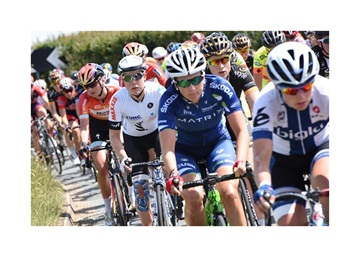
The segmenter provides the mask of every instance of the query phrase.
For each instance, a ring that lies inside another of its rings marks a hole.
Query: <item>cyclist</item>
[[[70,77],[76,93],[75,98],[76,114],[79,115],[79,111],[78,106],[79,98],[82,92],[86,91],[85,90],[81,85],[78,79],[78,72],[79,71],[75,70],[71,72]]]
[[[191,35],[190,40],[194,42],[195,42],[200,45],[201,44],[205,37],[203,33],[199,32],[195,32]]]
[[[254,196],[256,205],[264,212],[270,207],[263,197],[263,193],[267,191],[271,193],[270,203],[274,202],[274,194],[289,190],[305,191],[303,172],[311,173],[311,183],[314,188],[329,188],[329,80],[319,75],[319,63],[315,54],[307,45],[294,42],[286,42],[274,48],[270,53],[267,60],[267,71],[272,82],[263,89],[256,101],[254,107],[253,147],[254,151],[254,170],[259,182],[259,189]],[[307,219],[305,203],[300,201],[286,202],[273,204],[273,215],[278,225],[307,225]],[[327,222],[329,222],[329,197],[321,197]]]
[[[162,64],[164,60],[167,55],[167,52],[165,48],[161,46],[158,46],[152,50],[152,55],[154,59],[155,59],[158,66],[165,72],[165,66],[163,70],[162,65]]]
[[[306,44],[306,41],[299,31],[283,31],[284,34],[286,38],[286,42],[292,42],[290,41],[299,42],[305,44]]]
[[[238,98],[241,99],[242,92],[244,92],[247,102],[242,105],[249,104],[250,111],[247,115],[251,116],[252,106],[259,91],[249,70],[242,56],[235,51],[232,43],[224,33],[220,32],[214,32],[205,38],[200,46],[200,50],[204,55],[207,61],[207,66],[206,73],[216,75],[225,78],[230,82],[234,89]]]
[[[48,100],[45,90],[42,89],[38,84],[38,80],[37,80],[33,83],[31,83],[31,129],[34,147],[38,157],[41,157],[41,148],[39,140],[39,132],[37,127],[34,122],[37,118],[43,117],[47,116]],[[51,127],[50,119],[46,119],[45,123],[48,130],[50,131]],[[43,102],[43,105],[40,101],[41,98]]]
[[[130,42],[124,46],[123,51],[122,50],[123,57],[130,55],[134,55],[142,57],[145,60],[148,67],[146,71],[146,80],[157,80],[161,85],[165,86],[166,81],[166,77],[165,74],[161,68],[159,68],[157,64],[155,59],[151,57],[147,57],[148,51],[148,49],[146,45],[138,43],[139,42]],[[124,85],[124,83],[121,84]]]
[[[71,155],[71,158],[75,165],[77,165],[77,155],[73,141],[70,138],[70,134],[65,132],[66,127],[65,124],[59,114],[59,108],[57,102],[57,98],[62,95],[62,90],[60,84],[60,80],[66,77],[64,71],[60,69],[57,68],[49,72],[49,78],[51,82],[51,86],[48,91],[48,94],[50,110],[52,116],[59,126],[59,133],[61,136],[64,135],[66,145],[70,151]]]
[[[69,133],[72,133],[73,137],[74,147],[76,154],[80,150],[81,144],[80,133],[79,118],[76,111],[76,101],[75,99],[77,94],[70,78],[64,78],[60,80],[60,87],[62,90],[62,95],[57,98],[57,102],[59,109],[59,113],[62,120],[66,127],[66,131]],[[77,155],[73,160],[75,165],[80,165],[80,161]]]
[[[234,165],[240,174],[245,174],[246,170],[245,164],[250,140],[240,102],[231,84],[225,79],[216,75],[205,74],[206,62],[205,57],[198,48],[179,48],[167,57],[167,70],[173,81],[161,98],[158,122],[160,140],[163,160],[165,164],[164,168],[168,178],[166,185],[167,190],[177,194],[181,193],[185,203],[185,220],[188,225],[205,225],[205,216],[203,202],[203,191],[198,187],[182,190],[182,181],[192,181],[200,178],[200,171],[196,161],[205,158],[210,174],[215,172],[221,175],[232,174]],[[226,213],[231,225],[247,225],[237,190],[238,180],[231,180],[217,184]],[[237,137],[236,146],[236,154],[228,131],[223,121],[224,112],[228,119],[230,124]],[[174,187],[173,180],[176,176],[180,180],[179,191]]]
[[[113,69],[111,64],[109,63],[102,63],[101,66],[103,69],[105,73],[106,79],[105,84],[110,85],[119,86],[119,78],[118,74],[113,73],[112,71]]]
[[[205,38],[200,46],[201,51],[207,60],[207,66],[206,73],[217,75],[228,80],[233,87],[239,100],[242,102],[243,109],[247,117],[251,117],[251,111],[253,107],[253,104],[259,92],[259,91],[249,70],[242,56],[234,50],[232,43],[224,33],[220,32],[214,32]],[[250,143],[247,159],[252,165],[253,163],[252,148]],[[226,124],[231,136],[232,141],[236,141],[236,136],[230,127],[228,121]],[[261,223],[264,224],[263,213],[258,212],[258,217]],[[249,135],[251,136],[251,123],[246,119],[248,127]],[[246,179],[249,189],[250,187],[249,181]]]
[[[238,33],[233,37],[232,42],[233,46],[235,51],[241,55],[245,61],[248,68],[251,74],[253,75],[253,57],[254,57],[252,53],[250,53],[251,47],[251,41],[248,36],[242,33]]]
[[[316,43],[316,45],[312,47],[313,52],[314,51],[318,58],[318,60],[320,64],[320,69],[319,74],[324,77],[329,78],[329,31],[315,31]]]
[[[109,140],[108,118],[109,114],[109,103],[112,96],[120,87],[105,85],[105,74],[101,66],[95,63],[87,63],[79,70],[78,77],[80,83],[86,91],[80,95],[79,102],[80,134],[82,145],[79,152],[80,158],[86,158],[88,150],[88,141],[92,142],[97,141],[104,141]],[[108,164],[106,160],[106,150],[102,150],[91,153],[94,163],[98,171],[98,182],[105,206],[105,223],[108,227],[114,225],[111,209],[111,190],[108,169]]]
[[[118,72],[121,76],[126,89],[121,90],[114,94],[110,101],[109,132],[111,143],[116,153],[121,161],[121,166],[124,167],[125,161],[138,162],[144,162],[149,161],[149,150],[154,148],[157,157],[160,157],[160,145],[157,126],[157,122],[159,102],[161,96],[164,92],[165,88],[157,82],[145,80],[145,72],[147,68],[145,60],[139,56],[129,55],[120,60],[118,66]],[[153,221],[149,198],[150,194],[148,176],[148,170],[134,168],[131,172],[132,181],[136,200],[135,206],[143,226],[151,226]],[[123,144],[120,139],[122,134],[123,138]]]
[[[262,35],[261,40],[263,45],[256,51],[254,55],[253,68],[254,79],[257,86],[260,92],[264,88],[269,81],[270,81],[266,72],[266,63],[267,57],[270,52],[275,46],[280,44],[286,41],[285,34],[281,31],[264,31]]]

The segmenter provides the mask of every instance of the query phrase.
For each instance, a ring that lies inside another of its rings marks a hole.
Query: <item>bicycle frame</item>
[[[137,167],[144,167],[149,168],[149,181],[150,187],[153,191],[155,195],[155,200],[152,207],[153,219],[153,226],[176,226],[176,221],[174,221],[175,209],[170,194],[166,191],[165,186],[165,175],[163,169],[162,171],[163,162],[156,159],[157,160],[147,162],[137,163],[133,163],[129,165],[130,168]]]
[[[202,174],[203,179],[193,181],[185,182],[183,185],[183,189],[198,186],[203,186],[205,192],[204,201],[207,225],[210,226],[218,225],[215,223],[220,222],[224,225],[228,226],[229,224],[220,198],[219,193],[216,188],[215,184],[220,182],[235,179],[239,179],[239,192],[241,201],[245,201],[243,203],[244,211],[246,215],[248,220],[248,224],[255,226],[259,225],[255,211],[248,191],[244,180],[245,176],[250,178],[248,179],[252,182],[251,176],[248,174],[252,172],[251,165],[247,163],[247,173],[243,176],[238,176],[234,173],[226,175],[220,176],[217,173],[209,174],[206,165],[205,160],[200,160],[202,161],[198,161]],[[255,180],[251,185],[256,187]],[[253,221],[249,222],[251,218]],[[243,199],[247,199],[246,201]],[[224,222],[223,224],[222,219]]]
[[[103,150],[107,150],[108,155],[107,157],[108,161],[110,184],[111,182],[112,200],[112,208],[115,224],[119,226],[128,226],[128,225],[133,214],[129,209],[130,204],[131,206],[130,199],[127,184],[121,173],[120,168],[120,164],[118,159],[113,149],[109,140],[105,141],[96,141],[90,144],[90,152],[98,151]]]

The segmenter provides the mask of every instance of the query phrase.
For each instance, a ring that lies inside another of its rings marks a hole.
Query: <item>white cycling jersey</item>
[[[329,80],[317,74],[314,84],[312,99],[308,107],[302,111],[298,111],[286,105],[283,100],[281,93],[277,90],[272,82],[268,83],[265,88],[263,88],[254,104],[253,117],[255,117],[253,121],[253,131],[252,135],[254,140],[261,138],[268,138],[273,140],[273,151],[280,154],[287,155],[304,155],[310,152],[323,143],[329,141]]]
[[[144,99],[140,102],[135,101],[130,95],[126,88],[122,88],[113,95],[110,101],[109,125],[111,129],[120,129],[121,124],[123,127],[123,132],[131,136],[144,136],[156,130],[158,126],[157,120],[158,120],[159,101],[165,90],[164,86],[158,83],[150,81],[145,81],[145,94]]]

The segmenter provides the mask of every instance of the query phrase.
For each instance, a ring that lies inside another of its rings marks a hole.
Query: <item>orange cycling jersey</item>
[[[165,86],[165,84],[167,79],[164,72],[163,71],[157,64],[155,59],[151,57],[147,57],[146,56],[145,61],[148,67],[147,68],[145,73],[146,75],[146,80],[151,80],[156,79],[161,85]],[[125,86],[122,81],[122,79],[120,75],[118,80],[120,85],[123,87]]]
[[[121,88],[117,86],[104,86],[108,91],[107,95],[105,99],[101,101],[88,95],[86,91],[85,91],[80,95],[79,100],[79,117],[80,119],[85,118],[89,118],[89,115],[94,118],[100,120],[108,120],[109,110],[109,102],[113,94],[114,94]]]
[[[270,51],[270,49],[265,47],[266,46],[262,46],[255,52],[253,62],[253,70],[254,74],[261,74],[262,76],[262,88],[264,88],[269,81],[270,83],[270,79],[268,76],[266,69],[266,63],[268,55]]]

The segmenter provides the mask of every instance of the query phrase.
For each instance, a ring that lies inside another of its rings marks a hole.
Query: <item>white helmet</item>
[[[295,88],[302,85],[308,83],[313,80],[315,76],[319,73],[319,63],[317,57],[313,51],[307,45],[296,42],[284,42],[273,49],[269,54],[267,60],[266,66],[268,74],[272,81],[276,85]]]
[[[165,48],[161,46],[159,46],[157,47],[152,50],[152,54],[153,58],[157,59],[165,57],[167,54],[167,52]]]
[[[69,89],[73,88],[73,86],[71,82],[71,79],[67,77],[60,80],[60,88],[66,90],[71,90]]]
[[[180,48],[170,54],[166,59],[167,59],[166,65],[166,69],[168,73],[171,78],[185,76],[194,74],[200,71],[204,71],[206,67],[206,60],[204,55],[200,52],[199,48]]]
[[[144,59],[144,58],[134,55],[131,55],[123,57],[120,61],[119,61],[117,70],[120,76],[123,73],[137,70],[141,70],[145,71],[147,69],[147,65]]]
[[[47,85],[48,84],[44,81],[46,80],[41,79],[37,79],[39,80],[34,81],[34,84],[39,87],[43,89],[46,89]]]

